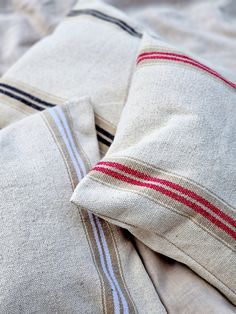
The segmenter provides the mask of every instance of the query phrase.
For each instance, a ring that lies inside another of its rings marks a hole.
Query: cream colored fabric
[[[143,259],[143,263],[153,282],[158,292],[160,298],[168,313],[186,314],[199,313],[235,313],[235,307],[223,296],[215,289],[205,281],[184,265],[160,254],[155,253],[141,242],[135,239],[136,246]]]
[[[233,313],[235,300],[235,256],[231,253],[232,241],[227,232],[212,227],[212,222],[179,204],[168,204],[166,196],[161,200],[172,207],[173,213],[156,202],[156,194],[152,193],[155,200],[151,201],[146,188],[140,192],[114,188],[114,178],[96,178],[92,171],[78,186],[79,181],[100,158],[99,149],[103,156],[112,142],[118,124],[115,140],[104,161],[120,162],[145,174],[144,181],[150,173],[197,191],[198,205],[202,206],[203,196],[217,207],[231,214],[228,204],[217,198],[212,192],[234,205],[234,184],[229,188],[229,180],[234,181],[234,151],[227,145],[228,133],[234,148],[233,135],[235,93],[232,86],[213,73],[190,64],[151,60],[135,65],[139,54],[157,49],[185,53],[145,34],[145,29],[116,9],[96,1],[80,1],[52,35],[42,40],[25,54],[0,80],[0,145],[1,170],[0,183],[2,223],[1,232],[2,272],[0,312],[7,313],[164,313]],[[21,8],[37,31],[50,32],[58,21],[56,15],[51,21],[47,9],[34,2]],[[230,79],[229,71],[207,63]],[[207,151],[207,134],[215,140]],[[199,183],[210,185],[211,192],[205,191]],[[44,14],[49,18],[44,29]],[[90,212],[94,212],[106,220],[99,219]],[[158,167],[166,167],[160,175]],[[219,151],[226,154],[217,159]],[[103,169],[111,169],[106,165],[99,165]],[[222,165],[224,161],[224,177],[222,177]],[[214,215],[224,220],[226,216]],[[125,228],[138,238],[133,238]],[[69,201],[77,184],[77,190]],[[190,193],[187,198],[197,197]],[[121,174],[123,170],[112,169]],[[211,167],[211,175],[206,171]],[[226,223],[231,230],[233,225]]]
[[[94,114],[87,98],[76,102],[69,103],[62,108],[51,109],[22,120],[0,131],[0,179],[1,239],[0,248],[1,254],[0,313],[143,313],[166,313],[134,246],[123,231],[100,220],[73,205],[70,201],[70,197],[81,174],[99,159],[99,154],[94,125]],[[148,301],[142,297],[148,294]]]
[[[53,35],[45,38],[28,51],[15,65],[8,70],[2,78],[2,82],[7,82],[15,87],[19,87],[25,90],[33,89],[39,92],[45,98],[49,95],[56,97],[55,101],[62,103],[68,99],[76,97],[90,96],[96,113],[109,122],[114,130],[118,122],[124,104],[126,99],[132,71],[135,61],[136,52],[140,43],[140,38],[130,34],[113,23],[107,22],[91,15],[84,14],[80,15],[77,15],[68,17],[58,26]],[[130,21],[125,15],[111,7],[107,6],[95,1],[89,1],[88,4],[78,3],[73,10],[97,10],[107,15],[123,20],[132,26],[134,23]],[[7,117],[11,116],[13,121],[22,117],[22,113],[18,113],[21,107],[18,103],[10,109],[1,106],[0,117],[0,127],[3,127]],[[9,110],[15,111],[10,115]]]
[[[73,202],[116,224],[128,229],[138,238],[155,251],[159,252],[185,264],[218,289],[236,305],[235,256],[236,222],[236,189],[235,155],[236,139],[235,129],[236,119],[236,85],[209,68],[207,64],[199,63],[196,58],[164,43],[145,35],[143,39],[127,102],[124,108],[114,141],[105,157],[78,186],[72,198]]]
[[[235,60],[236,40],[235,42],[236,23],[236,4],[234,0],[193,0],[189,1],[185,0],[147,0],[110,0],[105,2],[107,2],[122,10],[131,17],[150,29],[153,33],[157,33],[170,42],[175,45],[197,54],[209,61],[219,65],[228,70],[228,75],[232,75],[235,79],[236,67]],[[50,34],[56,26],[66,15],[76,2],[76,0],[71,0],[63,1],[57,0],[43,1],[21,0],[1,0],[0,2],[2,43],[0,53],[1,74],[7,71],[10,65],[14,63],[35,43],[43,36]]]
[[[130,1],[122,0],[110,0],[115,6],[119,7],[151,31],[160,35],[161,37],[177,47],[188,51],[195,54],[213,64],[219,66],[221,71],[226,71],[228,77],[235,81],[236,79],[236,62],[235,58],[236,44],[236,0],[151,0],[147,1],[143,0]]]
[[[3,75],[8,69],[11,66],[34,44],[45,36],[50,34],[55,27],[68,12],[75,2],[74,0],[60,1],[52,1],[12,0],[0,0],[0,26],[1,36],[0,59],[0,75]]]

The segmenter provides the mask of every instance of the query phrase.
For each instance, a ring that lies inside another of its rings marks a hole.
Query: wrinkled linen
[[[0,309],[2,313],[103,313],[134,312],[166,313],[160,300],[133,244],[119,228],[110,225],[71,203],[70,198],[79,180],[99,158],[99,152],[95,131],[94,116],[88,99],[81,99],[76,103],[70,102],[61,107],[56,107],[24,119],[2,130],[0,135],[1,159],[1,258]],[[148,292],[149,303],[141,297]]]
[[[31,48],[0,80],[0,137],[1,249],[0,311],[4,313],[213,313],[234,313],[236,301],[235,262],[235,155],[236,86],[228,72],[190,53],[169,44],[114,8],[96,1],[80,1],[52,34]]]
[[[126,12],[130,16],[154,33],[159,35],[171,43],[198,55],[209,61],[221,66],[222,70],[227,70],[227,75],[236,80],[236,65],[235,56],[236,44],[235,40],[236,32],[236,5],[234,0],[154,0],[108,0],[105,1]],[[0,58],[0,73],[1,75],[15,62],[35,43],[45,36],[51,34],[55,28],[68,13],[76,3],[76,0],[69,0],[65,1],[55,0],[44,1],[30,0],[0,0],[0,21],[1,37]]]
[[[144,36],[137,59],[137,68],[133,76],[128,98],[122,113],[114,141],[106,155],[79,184],[72,198],[73,202],[129,230],[152,249],[166,255],[187,265],[229,297],[235,304],[235,259],[236,219],[234,205],[236,201],[235,179],[236,132],[232,132],[236,124],[236,85],[220,76],[215,72],[211,72],[208,67],[157,40]],[[222,271],[222,264],[226,267],[227,271]]]

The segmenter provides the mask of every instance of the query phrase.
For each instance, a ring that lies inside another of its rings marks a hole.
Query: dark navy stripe
[[[98,134],[97,133],[97,137],[98,141],[99,141],[109,147],[110,147],[112,143],[108,141]]]
[[[42,111],[46,109],[46,108],[40,106],[18,95],[4,89],[0,88],[0,93],[1,93],[22,103],[30,107],[39,111]],[[0,86],[7,88],[10,90],[14,91],[29,98],[47,106],[52,107],[56,106],[56,104],[49,103],[40,99],[39,98],[20,90],[19,89],[9,85],[0,82]],[[113,141],[114,137],[114,136],[107,131],[97,125],[96,126],[96,130],[109,138]],[[111,146],[111,142],[110,142],[99,135],[97,135],[98,140],[107,146]]]
[[[56,106],[56,104],[50,103],[43,100],[35,96],[28,93],[17,88],[4,83],[0,83],[0,87],[3,87],[7,89],[15,92],[29,98],[30,99],[44,105],[48,107],[52,107]]]
[[[70,17],[86,14],[84,15],[90,15],[101,19],[105,21],[110,22],[117,25],[118,26],[122,29],[129,33],[131,35],[140,38],[142,37],[142,34],[138,32],[133,28],[123,21],[121,20],[105,14],[99,11],[91,9],[83,9],[79,10],[73,10],[67,15]]]
[[[28,106],[40,111],[44,110],[45,108],[39,106],[19,96],[8,91],[4,90],[0,88],[0,93],[1,93],[8,96],[21,102]]]
[[[114,135],[113,135],[96,124],[96,130],[104,135],[113,141],[114,139]]]

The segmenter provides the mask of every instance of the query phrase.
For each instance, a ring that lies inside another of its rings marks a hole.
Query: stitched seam
[[[66,171],[67,169],[68,176],[70,180],[72,191],[75,189],[75,186],[70,172],[68,162],[67,164],[66,158],[61,148],[59,143],[58,142],[54,133],[45,117],[43,113],[40,114],[49,131],[58,149],[63,161],[66,166]]]
[[[131,192],[135,194],[137,194],[146,198],[161,206],[162,206],[168,210],[173,212],[190,220],[191,221],[204,231],[227,247],[228,248],[233,252],[236,253],[235,249],[234,248],[230,246],[221,239],[216,237],[215,234],[211,233],[210,231],[206,229],[193,219],[190,217],[181,212],[179,212],[174,209],[170,207],[168,207],[150,196],[140,192],[135,191],[131,189],[127,189],[119,187],[115,187],[106,182],[106,183],[90,176],[87,178],[98,182],[102,184],[110,187],[114,189],[122,190],[127,192]]]
[[[127,285],[125,279],[123,269],[122,267],[120,255],[116,238],[115,237],[114,231],[112,229],[110,225],[106,220],[105,222],[107,226],[110,231],[111,237],[114,244],[114,246],[117,258],[118,264],[120,270],[121,276],[122,281],[123,281],[126,292],[128,295],[132,303],[134,310],[135,308],[135,313],[139,313],[137,311],[137,309],[132,298]]]
[[[186,253],[186,252],[181,249],[175,244],[171,242],[171,241],[161,234],[156,233],[158,232],[152,231],[155,234],[163,238],[178,249],[187,256],[193,260],[193,261],[204,269],[227,288],[236,296],[236,293],[229,287],[223,282],[218,278],[211,272],[198,262],[192,257]],[[110,217],[105,215],[100,215],[101,217],[105,217],[112,220],[117,221],[125,225],[133,227],[136,229],[139,229],[139,228],[133,225]],[[124,190],[126,189],[118,188],[116,186],[116,188],[98,180],[101,184],[106,185],[114,189]],[[128,190],[128,192],[131,192],[135,194],[140,194],[133,191]],[[98,181],[95,179],[90,177],[89,179],[96,181]],[[207,231],[203,229],[203,231],[206,231],[209,235],[208,231]],[[146,230],[141,228],[140,229],[144,230]]]

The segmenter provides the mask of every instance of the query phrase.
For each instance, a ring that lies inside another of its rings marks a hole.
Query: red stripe
[[[154,52],[150,53],[142,54],[138,57],[137,62],[137,64],[145,60],[154,59],[159,59],[175,61],[185,63],[199,68],[211,74],[225,82],[227,84],[236,89],[236,84],[226,79],[220,74],[219,73],[195,60],[183,55],[174,54],[170,53],[157,52]]]
[[[138,56],[138,59],[142,57],[154,55],[159,55],[170,56],[179,58],[188,60],[193,62],[201,66],[218,75],[222,78],[223,78],[223,76],[219,74],[219,73],[207,66],[201,63],[200,62],[189,57],[181,54],[165,52],[157,51],[155,52],[151,52],[143,53]]]
[[[140,54],[138,58],[138,63],[140,59],[147,56],[168,56],[175,57],[181,60],[184,59],[184,60],[188,60],[195,63],[197,67],[198,64],[201,68],[204,67],[204,71],[205,70],[218,77],[223,80],[225,80],[225,78],[220,74],[214,70],[207,66],[201,63],[200,62],[189,57],[184,55],[174,53],[162,52],[149,52],[151,53],[146,53]],[[233,84],[235,83],[230,82]]]
[[[97,164],[100,165],[105,165],[113,167],[125,172],[126,173],[137,177],[138,178],[148,181],[155,182],[162,184],[178,191],[195,200],[203,205],[209,209],[230,224],[235,227],[236,227],[236,221],[231,217],[223,212],[218,208],[202,197],[194,192],[177,184],[167,180],[155,177],[153,177],[141,172],[116,162],[102,161]]]
[[[159,192],[183,204],[192,209],[196,212],[200,214],[204,217],[223,230],[235,239],[236,239],[236,232],[212,215],[198,205],[192,202],[184,197],[179,195],[160,186],[155,185],[150,183],[142,182],[128,177],[109,169],[97,166],[93,167],[93,171],[98,171],[115,178],[121,181],[123,181],[130,184],[143,187],[146,187]]]

